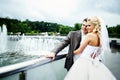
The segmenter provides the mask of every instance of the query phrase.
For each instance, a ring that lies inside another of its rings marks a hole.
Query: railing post
[[[23,70],[20,74],[20,80],[25,80],[26,76],[25,70],[24,72]]]

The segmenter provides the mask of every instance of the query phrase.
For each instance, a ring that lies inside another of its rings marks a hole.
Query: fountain
[[[4,26],[0,27],[0,67],[1,67],[14,64],[30,60],[38,58],[46,54],[51,53],[48,51],[51,51],[64,37],[50,36],[29,36],[21,35],[23,36],[17,35],[7,35],[7,30],[6,25],[2,25]],[[64,49],[61,53],[62,53],[66,50]]]
[[[1,26],[0,29],[0,55],[1,53],[6,51],[7,39],[7,30],[6,25],[3,24],[2,28]]]
[[[22,37],[21,40],[20,39],[17,43],[16,49],[14,50],[21,51],[25,54],[28,54],[33,55],[31,54],[36,55],[44,55],[44,54],[49,52],[50,51],[56,46],[57,46],[57,45],[60,41],[60,39],[58,37],[54,36],[20,36]]]
[[[66,72],[64,69],[63,64],[64,59],[61,59],[65,57],[64,52],[66,53],[66,48],[62,51],[61,52],[63,55],[59,55],[59,56],[60,57],[55,59],[58,60],[51,63],[48,62],[51,62],[51,60],[47,58],[46,58],[42,56],[51,52],[48,51],[51,51],[54,47],[58,45],[58,43],[65,37],[55,36],[50,36],[46,34],[47,35],[41,36],[36,36],[16,35],[10,34],[12,35],[7,35],[7,30],[6,25],[2,25],[4,26],[0,27],[0,80],[24,80],[26,76],[27,80],[37,80],[37,78],[31,78],[31,75],[35,77],[35,75],[38,73],[33,73],[37,71],[36,70],[40,71],[39,73],[42,75],[38,76],[39,78],[39,80],[44,80],[44,78],[48,78],[46,79],[49,80],[49,74],[51,74],[55,71],[50,67],[53,67],[53,65],[56,72],[57,70],[57,72],[52,75],[51,79],[54,80],[61,80],[63,79]],[[62,76],[60,77],[56,77],[56,75],[54,74],[58,74]],[[47,73],[45,72],[46,73],[41,72],[41,70],[48,71]],[[42,65],[45,64],[48,63],[48,64],[46,65]],[[36,67],[40,69],[33,68]],[[59,64],[59,68],[58,66]],[[25,69],[25,73],[24,71]],[[59,60],[60,59],[62,60]],[[43,66],[40,66],[41,65]],[[32,68],[34,69],[31,69]],[[32,70],[34,71],[31,71]],[[11,75],[12,74],[14,75]],[[47,75],[44,75],[45,74]]]

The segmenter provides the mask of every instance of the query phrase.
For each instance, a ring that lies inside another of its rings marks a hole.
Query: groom
[[[87,18],[83,20],[81,30],[77,31],[70,31],[66,38],[55,48],[51,51],[51,54],[46,55],[46,57],[51,58],[54,60],[55,56],[63,49],[67,46],[69,45],[69,48],[67,56],[66,55],[65,66],[64,66],[68,71],[70,69],[74,62],[74,59],[75,61],[77,57],[75,56],[77,55],[74,55],[73,51],[77,49],[80,45],[81,41],[84,40],[84,37],[87,33],[87,28],[86,30],[87,25],[86,27],[87,19]]]

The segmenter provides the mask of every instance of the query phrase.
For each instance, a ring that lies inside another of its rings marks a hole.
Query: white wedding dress
[[[98,48],[99,50],[99,47],[92,46],[88,45],[83,51],[81,55],[76,61],[71,68],[65,77],[65,79],[63,80],[116,80],[116,79],[110,71],[103,63],[96,59],[93,59],[90,57],[91,53],[95,52]]]

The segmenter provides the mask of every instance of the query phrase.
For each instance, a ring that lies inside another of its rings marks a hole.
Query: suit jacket
[[[66,38],[55,48],[51,51],[57,54],[55,55],[59,54],[57,53],[59,52],[67,46],[69,45],[69,48],[67,56],[66,55],[65,66],[64,66],[68,71],[70,69],[73,63],[73,55],[74,57],[73,51],[77,49],[80,45],[81,37],[81,31],[80,30],[78,31],[70,31]]]

